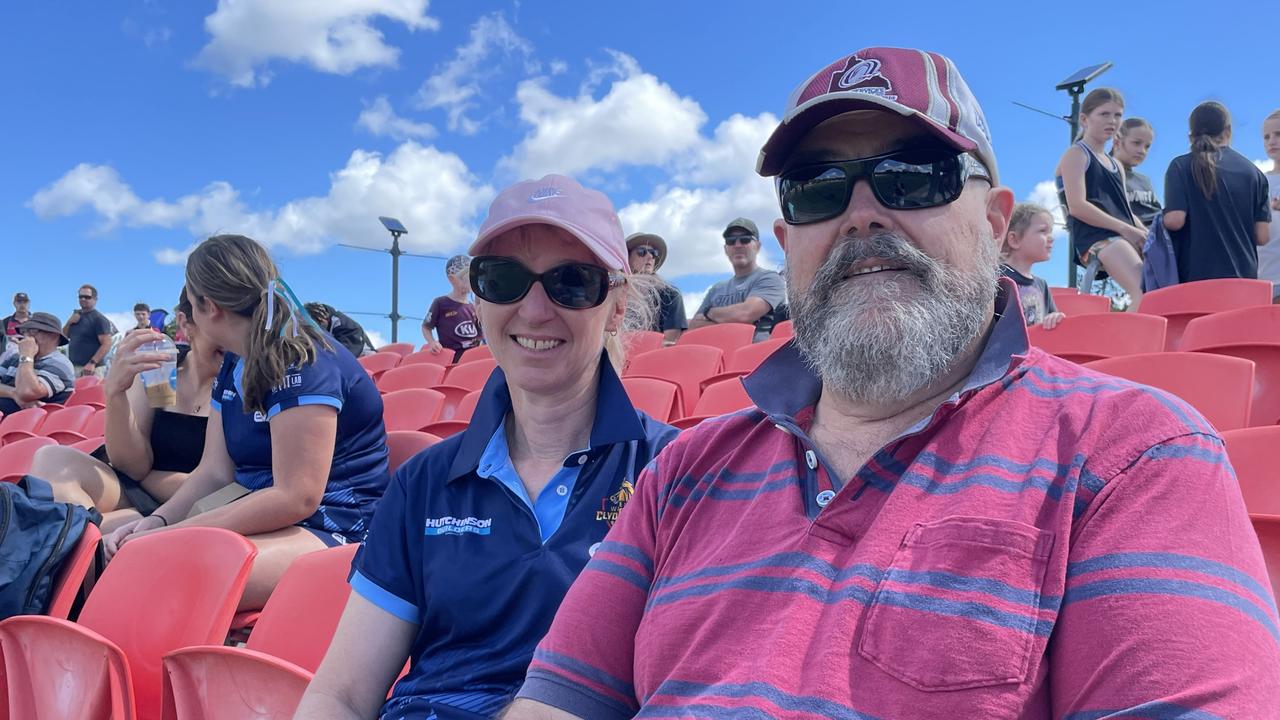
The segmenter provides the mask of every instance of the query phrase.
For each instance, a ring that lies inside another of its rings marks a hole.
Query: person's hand
[[[1125,225],[1121,233],[1122,237],[1137,249],[1140,254],[1146,240],[1146,233],[1134,226],[1130,225]]]
[[[108,562],[126,542],[141,536],[163,529],[166,523],[154,514],[125,524],[103,538],[103,548]]]
[[[80,374],[82,377],[95,376],[96,372],[97,364],[92,361],[88,361],[82,368]]]
[[[1042,327],[1046,330],[1052,330],[1067,316],[1061,312],[1054,312],[1046,315],[1042,321]]]
[[[433,354],[438,354],[443,351],[443,347],[441,343],[435,340],[433,340],[428,343],[427,349]]]
[[[108,398],[124,394],[132,385],[139,373],[159,368],[164,362],[172,358],[172,354],[160,352],[138,353],[137,348],[146,343],[160,340],[164,335],[151,329],[137,329],[131,331],[121,340],[116,352],[116,357],[103,383],[104,393]]]
[[[81,318],[80,312],[77,310],[73,311],[68,320],[68,324],[74,324],[78,323]]]
[[[17,343],[17,351],[20,357],[27,357],[34,358],[38,352],[38,346],[34,337],[30,336],[25,336]]]

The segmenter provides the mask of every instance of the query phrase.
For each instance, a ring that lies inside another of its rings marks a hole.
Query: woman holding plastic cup
[[[103,384],[106,397],[105,444],[89,456],[70,447],[52,446],[38,450],[30,473],[51,482],[56,499],[93,508],[104,514],[103,529],[108,532],[127,522],[149,515],[162,503],[170,499],[199,462],[203,450],[212,383],[222,363],[222,350],[203,336],[191,321],[191,307],[182,299],[177,308],[177,324],[190,339],[189,349],[179,352],[165,335],[151,330],[133,330],[121,342]],[[170,348],[148,352],[158,346]]]

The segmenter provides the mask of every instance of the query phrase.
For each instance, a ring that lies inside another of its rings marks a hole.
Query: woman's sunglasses
[[[496,304],[511,304],[523,299],[535,282],[541,283],[549,299],[556,304],[569,309],[586,309],[596,307],[603,303],[611,288],[621,286],[625,281],[624,277],[595,265],[584,263],[566,263],[549,269],[542,273],[535,273],[516,260],[500,256],[479,256],[472,259],[470,267],[470,285],[477,297]]]
[[[988,171],[970,155],[943,148],[923,149],[907,149],[872,157],[853,160],[820,163],[797,168],[783,173],[778,180],[778,190],[783,218],[788,224],[797,225],[820,222],[841,215],[848,206],[856,182],[866,178],[877,201],[886,208],[897,210],[923,209],[949,204],[959,197],[968,177],[990,178]]]

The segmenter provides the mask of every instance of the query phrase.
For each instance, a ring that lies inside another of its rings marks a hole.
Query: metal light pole
[[[1070,95],[1072,103],[1070,114],[1067,119],[1070,126],[1070,134],[1069,143],[1075,143],[1079,130],[1080,99],[1087,84],[1113,66],[1110,61],[1086,67],[1074,73],[1055,87],[1056,90],[1064,90]],[[1077,260],[1073,249],[1068,247],[1068,274],[1070,287],[1077,287]],[[1060,192],[1061,200],[1065,209],[1065,194]]]
[[[409,232],[399,220],[391,217],[380,216],[379,219],[383,226],[391,233],[393,240],[390,248],[386,250],[365,247],[347,244],[340,244],[340,246],[361,250],[379,252],[388,252],[392,259],[391,302],[391,311],[389,315],[384,315],[391,320],[391,342],[398,342],[398,320],[405,318],[398,313],[398,290],[399,258],[403,256],[446,260],[443,256],[418,254],[401,251],[398,239]]]

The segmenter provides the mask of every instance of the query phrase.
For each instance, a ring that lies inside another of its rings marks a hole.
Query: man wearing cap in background
[[[110,320],[96,309],[98,298],[98,291],[94,286],[86,284],[80,287],[78,293],[79,308],[72,313],[62,331],[69,338],[68,355],[78,376],[102,376],[104,372],[103,361],[111,349],[114,335],[116,331]]]
[[[0,320],[0,352],[5,351],[9,340],[18,334],[18,325],[30,318],[31,314],[29,309],[30,303],[28,295],[24,292],[16,292],[13,298],[14,313]]]
[[[618,522],[565,598],[508,718],[746,717],[831,718],[1274,718],[1280,691],[1280,624],[1258,544],[1219,436],[1192,408],[1170,395],[1086,370],[1030,347],[1012,283],[998,278],[998,249],[1015,199],[1003,186],[980,107],[950,59],[918,50],[870,47],[831,63],[800,85],[758,159],[758,172],[777,179],[782,218],[774,227],[784,249],[796,337],[743,381],[755,407],[687,429],[648,469]]]
[[[787,301],[785,284],[780,274],[757,266],[757,258],[761,248],[758,229],[754,222],[746,218],[738,218],[729,223],[723,234],[725,245],[724,250],[734,270],[734,276],[711,286],[689,325],[693,329],[717,323],[748,323],[756,326],[755,341],[767,339],[773,325],[773,310]]]
[[[19,325],[17,334],[10,340],[17,345],[17,351],[7,356],[0,364],[0,413],[8,414],[46,402],[63,402],[73,390],[75,378],[74,370],[68,358],[57,349],[69,340],[61,331],[61,323],[51,313],[37,312]]]
[[[674,344],[688,327],[682,295],[677,288],[664,281],[658,292],[659,298],[658,312],[650,329],[664,334],[664,344]],[[627,237],[626,244],[628,250],[630,268],[633,273],[655,275],[665,261],[667,254],[667,247],[664,239],[656,234],[637,232]]]
[[[474,306],[470,300],[469,270],[471,258],[465,254],[452,256],[446,263],[445,272],[451,289],[447,295],[437,297],[432,303],[422,324],[423,337],[427,341],[426,348],[436,355],[446,349],[453,353],[453,362],[457,362],[465,350],[478,346],[484,341]]]

